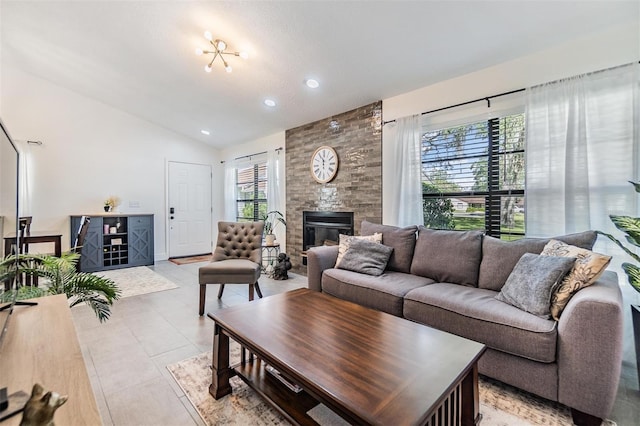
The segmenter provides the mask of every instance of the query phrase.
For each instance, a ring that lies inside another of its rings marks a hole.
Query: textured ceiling
[[[512,59],[639,18],[638,1],[375,1],[236,1],[214,2],[162,1],[0,1],[0,35],[2,62],[194,139],[219,147],[245,142]],[[211,73],[203,72],[208,59],[194,55],[195,47],[207,47],[202,33],[208,29],[235,50],[245,50],[251,55],[247,61],[235,57],[228,60],[234,69],[229,75],[217,60]],[[322,86],[312,91],[303,82],[313,76]],[[265,98],[275,99],[277,106],[271,109],[262,104]],[[200,135],[200,129],[209,129],[211,136]]]

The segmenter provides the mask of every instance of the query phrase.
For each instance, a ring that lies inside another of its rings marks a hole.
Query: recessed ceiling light
[[[208,135],[206,136],[210,135],[210,131],[206,130],[202,129],[204,130],[201,130],[201,133],[204,135]]]
[[[307,80],[306,81],[306,85],[310,88],[314,89],[319,87],[319,83],[317,80],[313,79],[309,79]]]
[[[264,102],[265,105],[271,107],[275,107],[276,103],[274,100],[270,99],[265,99]]]

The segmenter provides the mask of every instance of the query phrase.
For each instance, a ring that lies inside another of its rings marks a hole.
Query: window
[[[236,168],[236,192],[237,196],[236,205],[236,220],[240,222],[245,221],[259,221],[267,212],[267,166],[266,162],[263,162]]]
[[[524,176],[525,121],[524,114],[515,114],[458,126],[426,131],[422,137],[422,183],[424,222],[426,227],[437,229],[484,230],[486,234],[504,239],[517,239],[524,235],[525,193]]]

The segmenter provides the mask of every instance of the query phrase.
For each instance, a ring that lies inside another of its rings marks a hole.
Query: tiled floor
[[[198,316],[198,269],[201,263],[183,265],[179,266],[167,261],[157,263],[152,269],[179,285],[181,288],[121,299],[113,305],[111,319],[101,325],[91,310],[83,305],[72,309],[75,324],[104,425],[181,425],[204,424],[166,368],[167,365],[212,349],[213,322],[205,316]],[[223,307],[246,302],[248,295],[248,285],[226,285],[221,302],[217,298],[218,285],[210,285],[207,294],[207,312]],[[264,297],[303,286],[294,282],[306,284],[306,278],[296,280],[276,281],[261,278],[260,284]]]
[[[179,285],[177,289],[126,298],[116,302],[112,310],[112,317],[107,323],[99,324],[91,310],[84,306],[73,307],[72,311],[79,338],[104,425],[203,425],[202,421],[165,367],[170,364],[212,349],[213,322],[205,316],[197,315],[199,291],[197,273],[201,263],[178,265],[165,261],[156,264],[152,269]],[[625,351],[622,378],[617,400],[611,418],[621,426],[640,424],[640,396],[630,340],[630,318],[626,318]],[[217,286],[209,285],[206,312],[247,301],[248,286],[227,285],[222,300],[217,299]],[[260,279],[262,293],[266,296],[300,287],[303,280],[277,281]]]

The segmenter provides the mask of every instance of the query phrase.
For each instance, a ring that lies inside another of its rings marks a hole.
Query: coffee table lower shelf
[[[308,425],[318,425],[317,422],[306,413],[320,403],[304,390],[297,393],[290,390],[267,372],[265,368],[267,364],[258,358],[254,358],[254,361],[249,361],[244,364],[239,364],[233,367],[233,371],[249,386],[293,424]]]

